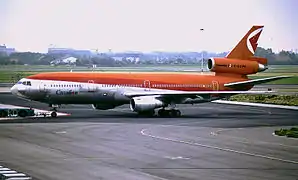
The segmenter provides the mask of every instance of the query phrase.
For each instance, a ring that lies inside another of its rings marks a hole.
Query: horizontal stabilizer
[[[235,82],[224,84],[225,87],[235,88],[245,86],[256,85],[265,83],[277,80],[286,78],[290,78],[292,76],[275,76],[277,77],[272,77],[257,79],[249,80],[245,81]]]

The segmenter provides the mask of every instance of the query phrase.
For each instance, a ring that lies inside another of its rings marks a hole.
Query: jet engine
[[[116,107],[114,104],[92,104],[93,109],[101,110],[105,110],[112,109]]]
[[[209,59],[208,60],[208,69],[213,72],[220,73],[227,73],[238,74],[243,75],[254,74],[258,72],[261,72],[267,69],[268,68],[264,65],[259,63],[258,61],[260,61],[261,63],[262,58],[258,59],[241,60],[237,59],[221,58],[211,58]]]
[[[130,109],[133,111],[138,112],[154,110],[154,109],[159,108],[165,106],[165,103],[157,99],[153,96],[142,96],[140,97],[135,97],[130,100]]]

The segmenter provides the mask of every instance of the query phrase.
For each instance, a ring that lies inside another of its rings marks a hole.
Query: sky
[[[129,50],[134,51],[206,51],[219,52],[230,51],[253,25],[265,25],[264,29],[259,42],[260,47],[271,48],[275,51],[298,49],[298,21],[297,0],[210,0],[62,0],[0,0],[0,44],[5,44],[9,47],[13,47],[20,51],[46,52],[48,47],[87,49],[97,49],[101,51],[125,51]],[[203,27],[204,31],[200,31]]]

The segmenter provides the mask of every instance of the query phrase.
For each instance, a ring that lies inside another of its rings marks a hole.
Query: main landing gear
[[[181,111],[177,109],[163,109],[165,108],[158,110],[158,115],[161,117],[180,117],[181,115]]]
[[[159,117],[180,117],[181,115],[181,114],[180,110],[176,109],[167,109],[161,108],[163,109],[159,109],[157,114],[158,114]],[[144,111],[138,112],[138,115],[142,117],[153,117],[155,115],[155,111],[153,110],[149,110],[151,111]]]
[[[176,104],[174,103],[170,103],[169,106],[170,107],[166,109],[166,106],[161,108],[161,109],[158,110],[158,116],[161,117],[180,117],[181,115],[181,111],[177,109],[176,108]],[[150,117],[154,116],[155,112],[154,108],[153,110],[146,111],[140,112],[139,111],[139,115],[143,115],[145,114],[146,116],[150,116]]]
[[[169,109],[165,109],[165,107],[162,107],[164,108],[158,110],[158,115],[161,117],[180,117],[181,115],[181,111],[177,109],[176,110],[176,105],[175,103],[171,103],[169,104],[170,108]]]

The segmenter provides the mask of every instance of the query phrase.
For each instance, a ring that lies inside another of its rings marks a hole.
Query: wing
[[[277,76],[275,77],[271,77],[258,79],[243,81],[239,82],[235,82],[224,84],[225,87],[236,88],[249,85],[255,85],[269,82],[280,79],[289,78],[292,76]]]

